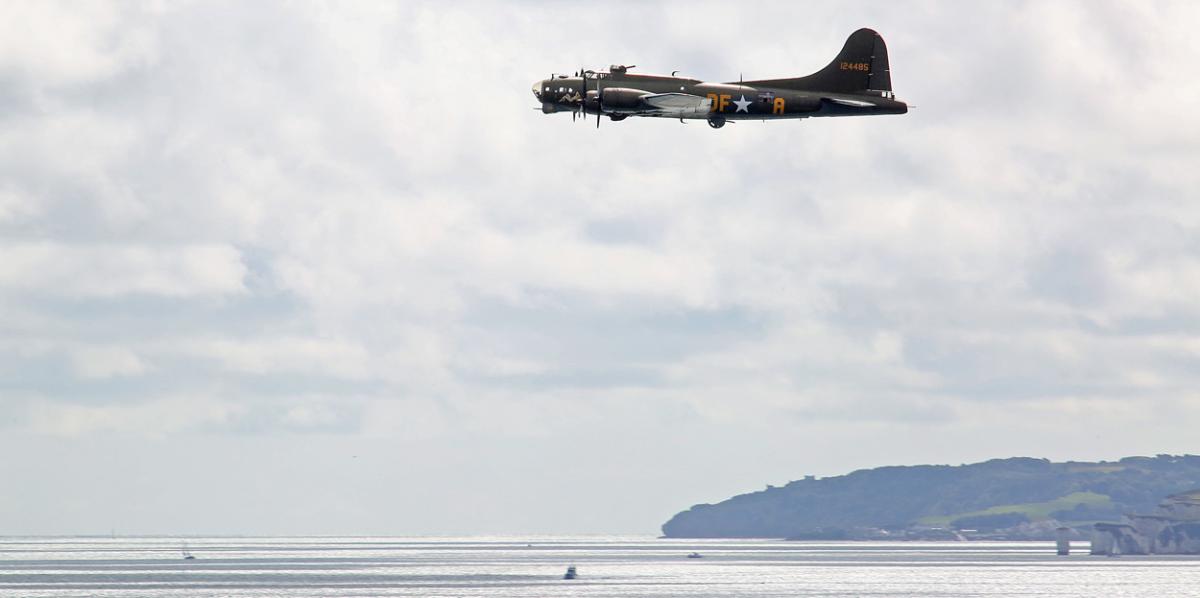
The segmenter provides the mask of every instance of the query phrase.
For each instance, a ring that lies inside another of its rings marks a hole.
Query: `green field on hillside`
[[[1115,461],[1073,461],[1056,463],[1043,458],[1017,457],[960,465],[886,466],[822,478],[809,477],[735,496],[714,504],[698,504],[673,516],[662,528],[666,537],[817,538],[854,537],[865,529],[901,529],[913,526],[954,527],[992,532],[1050,520],[1070,526],[1082,526],[1101,521],[1117,521],[1126,513],[1153,513],[1166,496],[1200,490],[1200,455],[1165,455],[1131,456]]]
[[[1045,502],[994,506],[987,509],[950,515],[925,517],[918,520],[919,524],[934,526],[947,526],[953,521],[961,518],[1004,514],[1009,513],[1020,513],[1025,515],[1032,521],[1051,519],[1050,514],[1058,511],[1069,510],[1081,504],[1096,507],[1107,507],[1111,505],[1110,498],[1105,495],[1092,492],[1075,492],[1051,501]]]

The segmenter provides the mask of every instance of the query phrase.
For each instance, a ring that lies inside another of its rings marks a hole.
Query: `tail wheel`
[[[710,117],[707,122],[711,128],[718,129],[724,126],[727,120],[723,117]]]

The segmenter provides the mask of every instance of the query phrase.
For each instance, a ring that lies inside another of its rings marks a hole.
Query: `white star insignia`
[[[748,106],[753,102],[746,99],[744,95],[740,95],[740,101],[734,101],[733,103],[737,105],[735,112],[748,112]]]

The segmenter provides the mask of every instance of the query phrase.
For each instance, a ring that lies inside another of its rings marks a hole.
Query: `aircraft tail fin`
[[[810,75],[798,78],[744,82],[748,84],[755,84],[807,91],[824,91],[840,93],[856,93],[868,90],[892,91],[887,48],[881,36],[872,29],[864,28],[852,33],[835,59],[824,68]]]

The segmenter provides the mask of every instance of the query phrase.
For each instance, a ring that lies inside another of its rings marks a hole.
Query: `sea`
[[[393,597],[870,597],[997,597],[1200,596],[1200,557],[1088,556],[1085,543],[1078,543],[1070,556],[1056,556],[1053,543],[801,542],[738,540],[677,540],[622,536],[389,538],[385,537],[0,537],[0,597]],[[563,579],[568,566],[576,566],[577,579]],[[185,550],[196,558],[185,561]]]

